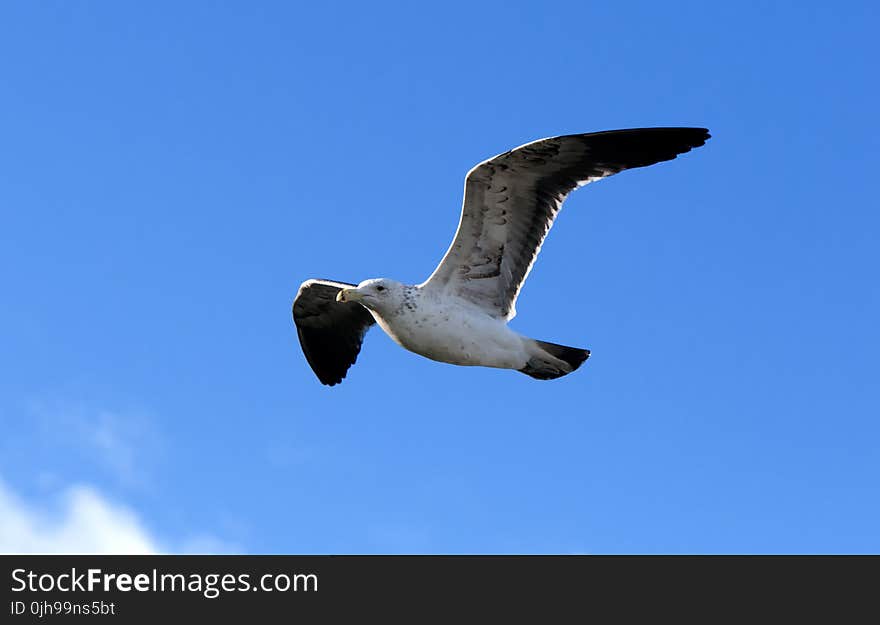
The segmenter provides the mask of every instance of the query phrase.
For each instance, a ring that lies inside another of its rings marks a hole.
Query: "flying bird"
[[[408,285],[386,278],[370,279],[357,284],[309,278],[300,286],[291,309],[303,353],[321,383],[332,386],[342,381],[358,356],[366,333],[375,322],[401,347],[433,360],[459,365],[512,369],[541,380],[558,378],[576,370],[589,356],[591,351],[528,338],[516,333],[506,325],[515,315],[516,298],[567,195],[576,188],[627,169],[642,167],[669,160],[704,144],[711,135],[703,128],[643,128],[560,136],[538,140],[483,161],[466,174],[463,205],[458,229],[446,254],[432,274],[419,285]]]

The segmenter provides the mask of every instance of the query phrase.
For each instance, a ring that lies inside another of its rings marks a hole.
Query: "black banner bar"
[[[415,623],[442,614],[467,622],[479,615],[490,618],[533,617],[544,623],[548,617],[580,620],[602,614],[618,617],[695,615],[757,617],[825,614],[837,618],[846,613],[877,618],[879,557],[747,556],[622,557],[602,556],[0,556],[3,578],[1,623],[58,622],[156,622],[164,618],[188,623],[214,619],[261,622],[265,619],[313,622],[353,622],[380,622],[392,618]]]

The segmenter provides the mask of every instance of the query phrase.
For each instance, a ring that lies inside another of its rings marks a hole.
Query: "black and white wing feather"
[[[292,312],[302,350],[309,364],[321,382],[326,385],[335,385],[344,379],[349,368],[355,363],[367,330],[376,322],[366,308],[355,302],[336,302],[336,295],[341,289],[356,286],[345,283],[312,279],[305,282],[301,285],[293,303]]]
[[[516,298],[540,250],[543,241],[568,194],[577,187],[630,168],[642,167],[668,160],[703,144],[710,136],[705,128],[650,128],[611,131],[554,137],[533,142],[494,157],[475,166],[466,176],[464,199],[460,223],[452,244],[441,262],[422,287],[461,297],[481,307],[493,316],[504,319],[514,318]]]

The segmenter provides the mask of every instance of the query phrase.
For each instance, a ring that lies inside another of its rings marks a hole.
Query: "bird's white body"
[[[433,360],[452,364],[468,366],[483,366],[518,370],[526,366],[529,359],[529,346],[530,340],[512,331],[503,320],[492,317],[472,304],[456,297],[442,297],[418,287],[404,287],[406,295],[402,305],[397,305],[394,310],[371,309],[372,316],[389,337],[404,348]]]
[[[571,371],[589,356],[589,352],[538,341],[516,334],[507,325],[506,318],[494,316],[482,308],[464,299],[429,286],[409,286],[384,278],[364,281],[355,288],[342,289],[336,297],[339,302],[355,302],[366,308],[376,322],[393,340],[406,349],[433,360],[457,365],[490,367],[522,371],[534,376],[560,376]],[[569,360],[572,352],[576,352],[579,359]]]

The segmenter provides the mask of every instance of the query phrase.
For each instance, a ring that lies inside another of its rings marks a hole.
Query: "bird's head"
[[[337,293],[336,300],[340,302],[356,302],[370,309],[380,313],[396,309],[402,304],[404,296],[404,285],[393,280],[382,278],[365,280],[356,287],[343,289]]]

